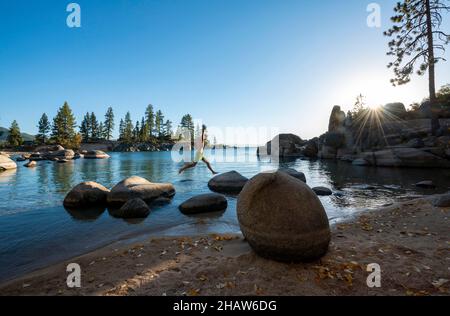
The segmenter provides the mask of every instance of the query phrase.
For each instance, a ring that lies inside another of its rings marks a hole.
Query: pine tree
[[[127,143],[131,143],[133,139],[133,131],[134,129],[132,121],[130,112],[127,112],[125,118],[124,122],[123,141]]]
[[[125,124],[123,119],[121,119],[119,125],[119,140],[123,140],[124,138],[124,136]]]
[[[155,116],[153,108],[153,105],[149,104],[146,109],[145,116],[146,124],[148,129],[150,141],[152,139],[154,135],[155,121]]]
[[[14,120],[11,125],[9,129],[9,133],[7,139],[8,146],[15,147],[19,146],[23,144],[23,138],[22,138],[19,126],[16,120]]]
[[[51,128],[50,123],[46,114],[47,113],[43,113],[38,123],[38,133],[36,136],[36,141],[40,144],[44,144],[47,142],[49,133]]]
[[[63,106],[58,110],[57,114],[53,120],[52,133],[52,138],[56,143],[60,144],[65,147],[72,147],[76,133],[75,134],[76,123],[75,118],[70,107],[66,101]]]
[[[100,137],[99,125],[98,121],[94,112],[92,112],[90,117],[91,133],[91,139],[94,140],[98,140]]]
[[[104,128],[104,138],[109,141],[112,138],[114,130],[115,125],[114,122],[114,115],[112,107],[109,107],[105,115]]]
[[[394,37],[389,43],[390,51],[386,54],[394,56],[394,61],[388,64],[389,68],[393,67],[395,78],[390,81],[395,85],[400,85],[408,83],[417,63],[420,63],[417,72],[418,75],[424,75],[428,70],[429,78],[429,94],[430,100],[433,104],[436,99],[435,82],[435,64],[440,60],[444,60],[444,58],[436,56],[436,51],[445,52],[444,45],[449,43],[450,35],[446,34],[440,29],[442,24],[442,12],[446,12],[450,11],[450,7],[447,0],[404,0],[397,3],[394,9],[396,15],[390,18],[394,26],[383,34],[387,36]]]
[[[166,122],[164,124],[164,135],[166,139],[170,140],[172,136],[173,133],[172,128],[172,122],[170,120],[166,120]]]
[[[182,117],[180,125],[182,129],[188,130],[190,134],[191,138],[191,144],[193,147],[194,142],[194,138],[195,134],[194,133],[194,129],[195,129],[192,117],[190,114],[187,114]]]
[[[147,142],[149,137],[148,126],[145,121],[144,117],[142,117],[141,122],[140,140],[143,142]]]
[[[100,122],[99,127],[99,139],[101,140],[105,140],[106,138],[105,132],[105,128],[103,122]]]
[[[156,112],[155,119],[155,131],[156,135],[160,140],[163,136],[163,130],[164,120],[164,116],[161,110],[159,110]]]
[[[140,140],[140,131],[141,133],[140,128],[139,121],[136,121],[135,127],[133,131],[133,141],[135,142],[139,142]]]
[[[86,113],[81,124],[80,128],[80,132],[82,139],[83,142],[88,142],[91,138],[91,118],[90,113]]]

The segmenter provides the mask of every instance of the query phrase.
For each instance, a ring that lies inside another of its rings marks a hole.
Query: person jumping
[[[202,132],[200,141],[196,141],[196,150],[195,157],[193,161],[185,164],[179,171],[179,174],[183,173],[186,169],[194,168],[198,163],[201,160],[206,164],[208,168],[214,175],[219,174],[213,170],[210,163],[204,156],[204,149],[206,145],[206,126],[202,124]]]

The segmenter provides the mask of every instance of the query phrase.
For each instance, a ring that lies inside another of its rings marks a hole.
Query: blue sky
[[[419,101],[428,94],[426,78],[415,78],[409,85],[393,89],[389,83],[391,72],[387,68],[387,39],[381,33],[390,26],[388,20],[396,1],[387,0],[377,1],[382,7],[382,28],[369,28],[366,23],[368,1],[360,0],[160,0],[77,0],[81,7],[82,28],[73,29],[66,27],[66,5],[73,1],[57,0],[20,0],[10,1],[0,0],[0,126],[8,126],[16,118],[24,132],[36,133],[36,122],[44,111],[51,117],[66,99],[73,109],[79,122],[86,111],[93,111],[102,117],[108,106],[113,106],[117,119],[130,111],[134,120],[140,119],[149,103],[162,110],[169,119],[177,123],[183,114],[190,113],[210,126],[223,127],[276,127],[282,132],[293,132],[304,138],[318,136],[326,130],[332,105],[339,104],[348,110],[360,92],[372,103]],[[449,63],[438,66],[437,85],[450,83]]]

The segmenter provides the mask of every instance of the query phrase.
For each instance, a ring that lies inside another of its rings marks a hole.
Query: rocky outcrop
[[[50,146],[41,146],[36,148],[34,153],[29,156],[29,160],[32,161],[48,160],[55,161],[59,161],[70,160],[74,159],[75,155],[74,151],[70,149],[66,149],[59,145],[52,145]]]
[[[235,171],[231,171],[226,173],[221,174],[214,177],[208,182],[208,186],[212,191],[220,193],[233,194],[239,194],[246,183],[247,183],[248,179],[239,173]]]
[[[390,103],[385,105],[382,110],[385,115],[391,119],[396,120],[401,120],[405,118],[407,113],[406,109],[403,103],[397,103],[399,102],[395,103]]]
[[[119,182],[111,191],[108,195],[107,200],[108,204],[115,205],[124,205],[129,199],[139,198],[143,200],[147,203],[150,203],[159,198],[172,198],[175,194],[175,189],[173,185],[169,183],[153,183],[143,178],[137,176],[133,176]]]
[[[331,132],[343,133],[344,124],[346,117],[345,113],[342,111],[340,106],[334,106],[331,113],[329,121],[328,131]]]
[[[260,156],[264,156],[269,155],[269,156],[286,158],[291,157],[299,157],[302,155],[302,151],[303,147],[308,143],[303,140],[298,136],[293,134],[280,134],[270,141],[264,146],[258,148],[257,153]]]
[[[104,152],[99,150],[95,150],[91,151],[88,151],[83,154],[83,157],[86,159],[105,159],[110,158],[110,156]]]
[[[90,181],[81,183],[74,187],[66,196],[63,203],[65,207],[71,208],[82,207],[88,207],[96,205],[105,205],[106,203],[108,194],[110,191],[102,185],[95,182]]]
[[[358,155],[358,162],[363,160],[367,162],[365,165],[388,167],[401,167],[434,168],[450,168],[450,160],[444,158],[433,153],[433,149],[427,148],[422,149],[412,148],[392,148],[373,152],[363,152]],[[437,153],[438,149],[435,149],[435,153]]]
[[[239,196],[237,204],[237,214],[242,233],[254,251],[265,258],[289,262],[314,260],[324,255],[327,251],[330,240],[330,231],[328,219],[322,204],[314,192],[303,182],[282,172],[262,173],[249,180]]]
[[[111,213],[114,217],[126,219],[141,218],[145,218],[150,214],[150,209],[146,202],[140,198],[134,198],[127,201],[120,209],[112,211]]]
[[[0,155],[0,171],[15,169],[17,168],[17,164],[7,156],[5,155]]]
[[[193,197],[186,201],[182,203],[179,207],[180,211],[184,214],[188,215],[204,213],[213,212],[220,212],[225,211],[228,205],[226,198],[223,195],[215,193],[211,193],[209,194],[204,194]]]

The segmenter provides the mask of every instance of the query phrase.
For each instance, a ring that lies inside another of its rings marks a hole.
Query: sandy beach
[[[168,295],[185,295],[189,296],[206,295],[236,296],[243,295],[449,295],[450,281],[450,235],[449,208],[435,208],[430,202],[430,198],[421,198],[362,213],[353,220],[332,226],[332,240],[329,251],[321,260],[309,263],[286,264],[263,259],[254,254],[241,235],[215,235],[172,238],[152,238],[147,241],[123,247],[109,246],[85,255],[40,270],[0,286],[0,295]],[[81,265],[81,288],[69,289],[66,284],[66,265],[73,262]],[[381,288],[369,288],[365,282],[368,276],[367,265],[375,262],[381,266]]]

